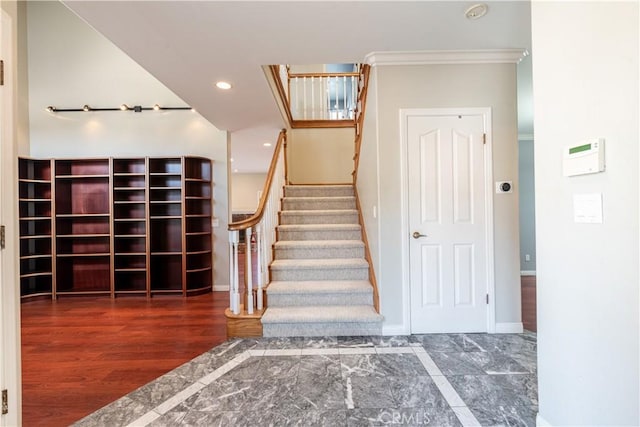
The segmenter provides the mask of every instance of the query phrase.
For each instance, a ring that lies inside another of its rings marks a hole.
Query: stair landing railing
[[[327,120],[336,121],[352,121],[355,117],[355,112],[358,94],[358,86],[359,72],[305,73],[291,73],[288,65],[280,65],[278,71],[279,77],[285,89],[286,99],[293,121],[305,121],[312,120],[323,121]]]
[[[269,282],[268,267],[273,259],[273,253],[271,249],[276,240],[276,229],[280,204],[287,178],[286,145],[286,131],[282,130],[279,135],[258,207],[254,215],[241,221],[230,223],[228,227],[229,233],[230,279],[230,302],[229,309],[235,315],[252,315],[265,309],[264,288]],[[240,270],[238,252],[241,232],[245,237],[245,249],[244,272],[241,285]],[[256,250],[256,283],[253,282],[253,260],[252,247],[255,242]]]

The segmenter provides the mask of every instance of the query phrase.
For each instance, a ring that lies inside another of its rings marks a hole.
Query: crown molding
[[[431,51],[410,51],[372,52],[366,55],[364,62],[372,66],[405,65],[459,64],[485,64],[508,63],[518,64],[525,57],[530,53],[525,49],[495,49],[493,50],[453,50]]]

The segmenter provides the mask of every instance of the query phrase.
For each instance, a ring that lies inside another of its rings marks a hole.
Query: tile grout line
[[[477,427],[482,426],[453,387],[446,377],[442,373],[428,353],[423,347],[412,347],[413,351],[418,358],[429,375],[432,379],[460,422],[465,427]]]
[[[247,350],[239,354],[212,372],[200,378],[179,392],[167,399],[127,425],[127,427],[142,427],[148,425],[195,394],[202,389],[245,361],[252,357],[291,356],[312,355],[353,355],[402,353],[407,354],[415,354],[425,369],[427,373],[432,379],[455,414],[464,427],[481,426],[478,421],[443,374],[442,374],[424,348],[420,347],[367,347],[363,348],[289,349],[255,350]]]

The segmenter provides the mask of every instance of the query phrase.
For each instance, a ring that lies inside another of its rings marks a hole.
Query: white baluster
[[[312,76],[310,77],[311,81],[311,118],[314,119],[315,117],[315,113],[316,109],[315,102],[314,85],[315,85],[314,77]]]
[[[330,95],[330,85],[331,81],[330,77],[327,77],[325,81],[325,88],[327,96],[326,103],[326,110],[325,108],[326,115],[325,119],[330,119],[331,104]]]
[[[257,277],[258,281],[257,288],[257,309],[262,311],[263,307],[263,272],[262,274],[264,260],[263,259],[264,248],[263,247],[262,225],[262,221],[256,225],[256,229],[257,263],[257,270],[258,274]]]
[[[253,282],[252,278],[253,274],[252,267],[251,242],[252,228],[250,227],[245,230],[245,257],[246,261],[245,270],[246,285],[247,303],[246,309],[248,314],[253,314],[254,310],[252,290],[253,286],[252,282]]]
[[[230,268],[230,308],[233,313],[237,315],[240,311],[239,279],[238,264],[238,251],[239,233],[236,229],[229,232],[230,252],[231,265]]]
[[[342,76],[343,88],[343,94],[342,92],[343,98],[343,119],[348,117],[347,116],[347,86],[346,84],[347,80],[346,76]]]

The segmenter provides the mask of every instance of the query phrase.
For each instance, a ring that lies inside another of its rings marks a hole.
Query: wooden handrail
[[[356,185],[361,147],[362,135],[362,128],[364,121],[366,106],[366,102],[368,87],[370,69],[370,65],[366,64],[363,64],[361,70],[362,88],[359,88],[359,93],[358,100],[356,104],[355,125],[356,134],[355,137],[354,168],[352,173],[354,186]]]
[[[229,223],[228,228],[229,231],[239,230],[243,230],[254,226],[261,221],[264,214],[265,206],[268,199],[276,169],[277,162],[281,151],[286,144],[286,129],[282,129],[279,135],[277,145],[276,145],[267,175],[260,201],[256,212],[250,217],[241,221]],[[287,181],[286,158],[286,151],[285,154],[285,182]]]
[[[334,73],[288,73],[289,78],[300,77],[298,78],[307,77],[321,77],[319,78],[328,77],[358,77],[360,73],[356,72],[338,72]]]
[[[275,84],[278,95],[284,106],[286,117],[287,115],[287,123],[290,127],[293,121],[290,104],[289,98],[284,88],[283,83],[280,77],[279,65],[269,65],[269,69]]]

